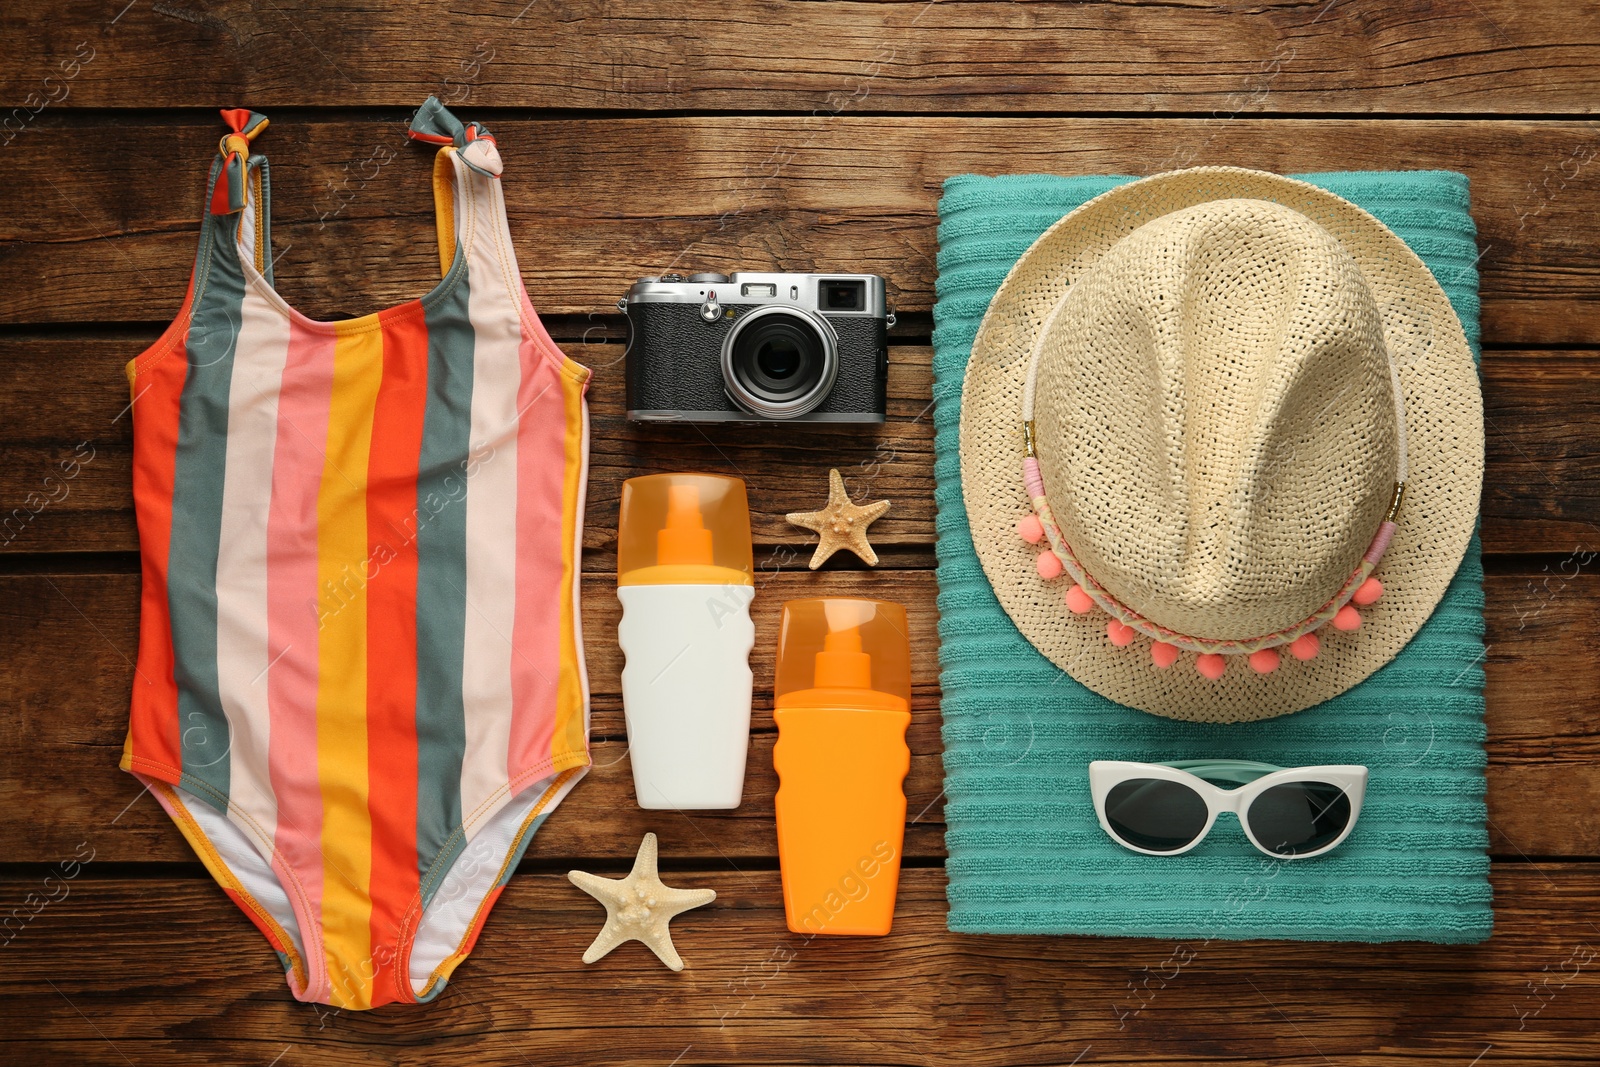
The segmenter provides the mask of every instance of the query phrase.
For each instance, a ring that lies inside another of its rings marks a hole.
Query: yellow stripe
[[[561,610],[558,688],[556,707],[558,720],[552,733],[552,756],[558,759],[567,754],[586,751],[587,733],[583,710],[582,680],[579,676],[577,618],[572,606],[578,561],[576,548],[578,503],[582,491],[583,431],[582,384],[563,374],[561,384],[565,413],[562,525],[563,576],[560,594]]]
[[[357,1009],[371,1007],[374,966],[370,941],[371,891],[371,823],[368,808],[366,526],[367,475],[374,407],[382,370],[382,331],[341,334],[335,343],[327,451],[318,494],[319,664],[317,702],[317,767],[324,809],[321,842],[324,864],[322,928],[333,1005]]]
[[[436,226],[438,249],[441,267],[441,276],[448,274],[454,260],[456,241],[454,214],[454,169],[452,160],[453,148],[447,146],[436,154],[432,175],[432,180],[436,209]]]
[[[254,247],[253,251],[255,268],[260,272],[264,273],[266,269],[265,240],[265,228],[268,223],[265,205],[262,198],[262,185],[261,170],[258,168],[250,172],[250,190],[249,195],[255,206]]]

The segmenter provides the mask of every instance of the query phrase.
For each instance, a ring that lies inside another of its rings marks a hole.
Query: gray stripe
[[[443,857],[449,839],[462,823],[460,780],[466,745],[463,687],[466,604],[466,463],[470,447],[475,338],[468,312],[469,280],[464,270],[453,270],[457,283],[424,306],[428,340],[428,378],[417,488],[417,676],[416,721],[418,769],[417,854],[425,906],[438,884],[426,884],[428,869]],[[463,842],[457,840],[451,853],[458,852]]]
[[[180,400],[168,566],[168,596],[176,680],[182,769],[186,785],[200,785],[195,794],[225,814],[230,782],[230,733],[219,690],[216,588],[232,370],[241,321],[244,279],[235,246],[240,215],[208,216],[203,223],[191,324],[186,339],[187,370]],[[213,167],[212,182],[216,181],[221,161]]]

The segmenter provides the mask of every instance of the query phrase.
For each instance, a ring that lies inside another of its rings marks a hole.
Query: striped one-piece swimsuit
[[[134,409],[134,490],[143,566],[140,643],[123,767],[149,786],[220,884],[276,948],[296,998],[351,1008],[431,1000],[466,954],[535,830],[588,768],[588,697],[579,626],[578,568],[587,466],[586,371],[557,349],[529,304],[511,248],[495,141],[478,124],[464,125],[430,97],[411,126],[412,137],[440,144],[433,171],[442,279],[426,297],[356,319],[317,322],[292,309],[273,288],[267,161],[250,148],[267,119],[242,109],[222,112],[232,129],[213,164],[198,254],[181,314],[154,346],[127,366]]]

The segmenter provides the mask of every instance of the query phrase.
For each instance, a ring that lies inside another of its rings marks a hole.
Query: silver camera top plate
[[[724,281],[696,281],[684,276],[645,277],[635,283],[619,304],[625,310],[628,304],[662,302],[704,302],[712,292],[721,305],[791,305],[799,309],[823,314],[883,318],[887,316],[885,280],[879,275],[834,273],[816,274],[749,272],[735,272]],[[823,302],[828,291],[823,287],[830,283],[863,282],[861,306],[857,308],[830,306]]]

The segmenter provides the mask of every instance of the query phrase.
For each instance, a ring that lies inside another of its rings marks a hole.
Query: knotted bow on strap
[[[245,207],[247,186],[247,168],[251,141],[270,124],[265,116],[247,109],[221,109],[221,115],[232,131],[221,139],[219,149],[223,162],[222,171],[213,189],[210,210],[212,214],[229,214],[241,211]]]
[[[478,122],[464,124],[435,97],[429,96],[418,109],[408,129],[408,135],[413,139],[441,145],[452,145],[469,168],[490,177],[498,177],[502,171],[502,163],[493,136]]]

